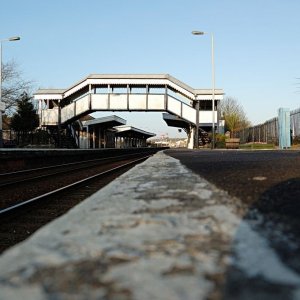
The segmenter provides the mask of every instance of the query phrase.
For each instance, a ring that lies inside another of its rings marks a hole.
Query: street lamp
[[[214,63],[215,65],[214,58],[214,37],[212,32],[211,35],[211,55],[212,73],[212,141],[211,148],[214,149],[215,145],[215,68]],[[205,32],[199,31],[192,31],[192,34],[195,35],[199,35],[210,34]]]
[[[9,38],[0,40],[0,148],[3,148],[3,138],[2,115],[3,110],[4,112],[5,106],[3,102],[2,104],[2,43],[8,41],[16,41],[20,40],[20,37],[11,37]]]

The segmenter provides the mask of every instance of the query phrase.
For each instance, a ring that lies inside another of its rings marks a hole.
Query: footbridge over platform
[[[40,89],[34,94],[35,99],[39,101],[39,113],[41,126],[59,126],[71,123],[77,120],[83,116],[98,111],[135,111],[166,112],[174,116],[178,119],[178,124],[173,121],[171,126],[181,127],[182,121],[187,125],[190,142],[190,148],[194,146],[194,140],[195,128],[204,124],[212,126],[212,89],[195,89],[176,79],[168,74],[148,75],[135,75],[131,74],[123,75],[118,74],[112,75],[92,74],[66,89]],[[215,116],[214,120],[218,120],[217,108],[219,102],[223,97],[223,90],[219,89],[215,89]]]

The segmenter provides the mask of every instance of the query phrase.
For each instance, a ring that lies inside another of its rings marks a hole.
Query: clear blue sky
[[[260,123],[275,116],[279,107],[287,107],[293,109],[300,107],[300,80],[295,79],[300,77],[300,0],[112,0],[53,0],[49,1],[33,0],[1,1],[0,12],[0,40],[15,35],[21,36],[21,41],[3,44],[3,62],[13,59],[19,64],[24,78],[35,81],[35,87],[66,88],[91,73],[168,73],[195,88],[211,88],[210,36],[193,36],[190,31],[197,30],[215,33],[216,86],[224,89],[226,96],[235,97],[242,104],[249,119],[253,124]],[[161,114],[128,113],[126,117],[129,124],[160,134],[168,132],[170,136],[175,134],[177,130],[168,129],[161,119]]]

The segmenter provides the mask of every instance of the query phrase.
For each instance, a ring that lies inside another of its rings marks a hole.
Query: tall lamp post
[[[3,135],[2,118],[2,112],[4,112],[5,106],[3,102],[2,101],[2,43],[8,41],[16,41],[20,40],[20,37],[11,37],[9,38],[0,40],[0,148],[3,148]]]
[[[212,74],[212,140],[211,149],[214,149],[215,145],[215,71],[214,52],[214,37],[212,32],[211,35],[211,56]],[[195,35],[199,35],[210,34],[205,32],[199,31],[192,31],[192,34]]]

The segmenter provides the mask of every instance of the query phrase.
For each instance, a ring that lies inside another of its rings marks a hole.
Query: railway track
[[[143,153],[135,154],[130,154],[104,158],[83,161],[72,163],[56,165],[40,168],[0,174],[0,211],[7,207],[26,200],[52,191],[87,177],[97,174],[114,167],[123,162],[129,162],[133,159],[143,157],[148,154]]]
[[[31,169],[22,170],[13,172],[5,173],[0,173],[0,189],[8,186],[12,186],[18,183],[22,183],[27,181],[31,181],[36,179],[45,178],[60,174],[65,174],[71,171],[75,171],[87,169],[87,168],[97,166],[106,162],[113,161],[117,161],[121,160],[125,158],[136,157],[143,154],[131,154],[117,156],[102,158],[69,163],[54,165],[50,166]]]
[[[143,154],[125,155],[115,157],[88,161],[77,163],[67,164],[10,173],[0,175],[0,253],[6,249],[25,239],[42,226],[54,219],[60,216],[117,177],[153,154],[141,153]]]

